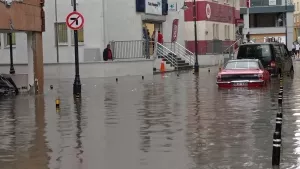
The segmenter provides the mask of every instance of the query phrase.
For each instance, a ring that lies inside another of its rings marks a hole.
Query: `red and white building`
[[[203,54],[210,53],[212,49],[210,46],[217,41],[222,44],[221,45],[224,50],[236,41],[236,29],[237,31],[236,23],[240,18],[240,0],[196,0],[196,5],[197,13],[196,11],[197,29],[198,53]],[[194,30],[193,9],[193,0],[189,0],[185,2],[188,7],[184,15],[186,35],[185,38],[186,44],[186,48],[193,52],[195,51],[195,42]]]

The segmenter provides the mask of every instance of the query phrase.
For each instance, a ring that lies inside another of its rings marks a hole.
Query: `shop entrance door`
[[[153,55],[154,49],[154,42],[155,41],[154,37],[155,39],[154,34],[155,36],[154,31],[157,30],[161,31],[162,34],[162,23],[152,22],[144,22],[143,25],[143,27],[145,27],[149,33],[148,34],[150,42],[149,43],[149,48],[150,52],[149,50],[150,55]]]

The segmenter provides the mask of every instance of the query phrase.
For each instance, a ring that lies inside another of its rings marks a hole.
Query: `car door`
[[[290,67],[289,64],[288,60],[289,56],[289,55],[286,49],[285,50],[285,46],[282,44],[278,45],[280,46],[281,53],[283,58],[282,62],[283,68],[282,70],[285,72],[288,72]]]
[[[274,44],[273,47],[274,47],[275,57],[276,67],[282,69],[280,70],[284,71],[284,63],[283,65],[284,58],[282,53],[281,48],[279,44]]]
[[[286,67],[286,71],[289,72],[290,72],[291,69],[293,65],[293,62],[292,57],[289,52],[286,46],[286,45],[283,44],[282,46],[284,51],[285,51],[285,59],[286,65],[285,63]]]

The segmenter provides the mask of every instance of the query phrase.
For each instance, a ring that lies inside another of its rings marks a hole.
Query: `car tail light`
[[[263,74],[258,74],[259,79],[263,80]]]
[[[218,75],[217,77],[217,81],[220,82],[221,80],[221,75]]]
[[[273,61],[270,63],[271,67],[275,67],[276,65],[274,61]]]

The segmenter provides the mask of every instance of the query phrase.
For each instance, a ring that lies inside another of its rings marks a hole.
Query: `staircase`
[[[167,64],[174,68],[174,70],[188,70],[193,68],[194,62],[193,56],[194,54],[178,43],[177,42],[173,43],[169,42],[167,42],[163,45],[157,42],[157,57],[158,59],[162,59]]]

